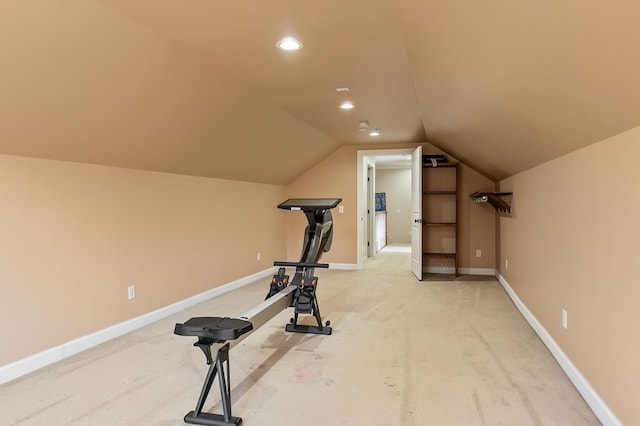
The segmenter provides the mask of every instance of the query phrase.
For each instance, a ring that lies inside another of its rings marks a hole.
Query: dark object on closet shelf
[[[435,167],[439,164],[448,162],[448,159],[446,155],[436,154],[425,154],[421,157],[423,157],[423,164],[431,165]]]

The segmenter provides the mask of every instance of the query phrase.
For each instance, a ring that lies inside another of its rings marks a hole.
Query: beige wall
[[[411,218],[411,169],[386,169],[376,168],[375,177],[375,192],[383,192],[386,194],[387,213],[387,244],[410,244]],[[396,211],[400,209],[399,213]]]
[[[640,127],[585,148],[504,180],[500,184],[501,190],[513,190],[513,216],[500,218],[500,272],[522,301],[545,328],[605,402],[625,425],[640,424],[640,415],[637,385],[640,381],[638,362],[640,355],[640,308],[640,283],[637,269],[640,256],[640,170],[637,165],[640,154]],[[568,313],[568,329],[561,328],[561,311],[564,307]],[[508,258],[509,268],[504,266]]]
[[[459,227],[460,233],[460,254],[459,261],[461,267],[466,268],[495,269],[497,260],[496,255],[496,212],[489,204],[475,204],[469,195],[475,192],[490,192],[495,191],[495,183],[471,168],[463,164],[461,170]],[[482,257],[476,257],[476,252],[479,248],[482,252]]]
[[[343,199],[341,204],[344,208],[344,213],[339,213],[337,208],[332,211],[334,223],[333,242],[331,250],[322,257],[321,262],[344,263],[353,264],[356,260],[357,211],[356,170],[356,151],[347,147],[342,147],[324,159],[318,161],[315,165],[286,188],[286,194],[288,198],[329,198],[338,197]],[[303,240],[303,232],[307,222],[303,214],[299,212],[287,212],[287,259],[281,260],[298,261],[300,257]]]
[[[285,198],[283,186],[247,183],[0,155],[0,294],[0,323],[4,324],[0,366],[176,302],[228,282],[269,268],[274,260],[285,256],[285,248],[280,242],[284,233],[284,213],[275,206]],[[137,298],[127,301],[127,286],[136,285]],[[256,260],[258,250],[263,260]]]

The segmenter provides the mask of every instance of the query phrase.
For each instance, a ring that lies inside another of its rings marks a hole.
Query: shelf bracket
[[[508,196],[512,195],[512,192],[476,192],[470,195],[475,203],[488,203],[495,208],[496,212],[502,212],[511,213],[511,208],[510,204],[501,197]]]

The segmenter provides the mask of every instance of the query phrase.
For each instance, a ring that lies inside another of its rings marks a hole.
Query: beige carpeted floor
[[[242,417],[246,425],[596,425],[598,421],[495,279],[488,277],[450,281],[429,280],[418,282],[409,271],[409,254],[391,247],[367,262],[363,271],[316,270],[320,278],[318,296],[323,319],[331,320],[332,336],[292,334],[283,331],[291,313],[286,310],[231,350],[233,415]],[[207,368],[203,354],[191,345],[195,339],[173,335],[174,324],[195,316],[238,316],[263,300],[268,288],[268,278],[224,295],[0,387],[0,425],[180,425],[185,414],[194,408]],[[206,403],[206,409],[221,412],[215,396]]]

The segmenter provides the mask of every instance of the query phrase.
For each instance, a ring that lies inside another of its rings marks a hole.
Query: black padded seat
[[[178,335],[189,336],[194,336],[204,339],[210,339],[220,342],[230,340],[234,340],[253,329],[252,323],[246,320],[226,317],[194,317],[182,324],[179,323],[175,325],[174,333]]]

